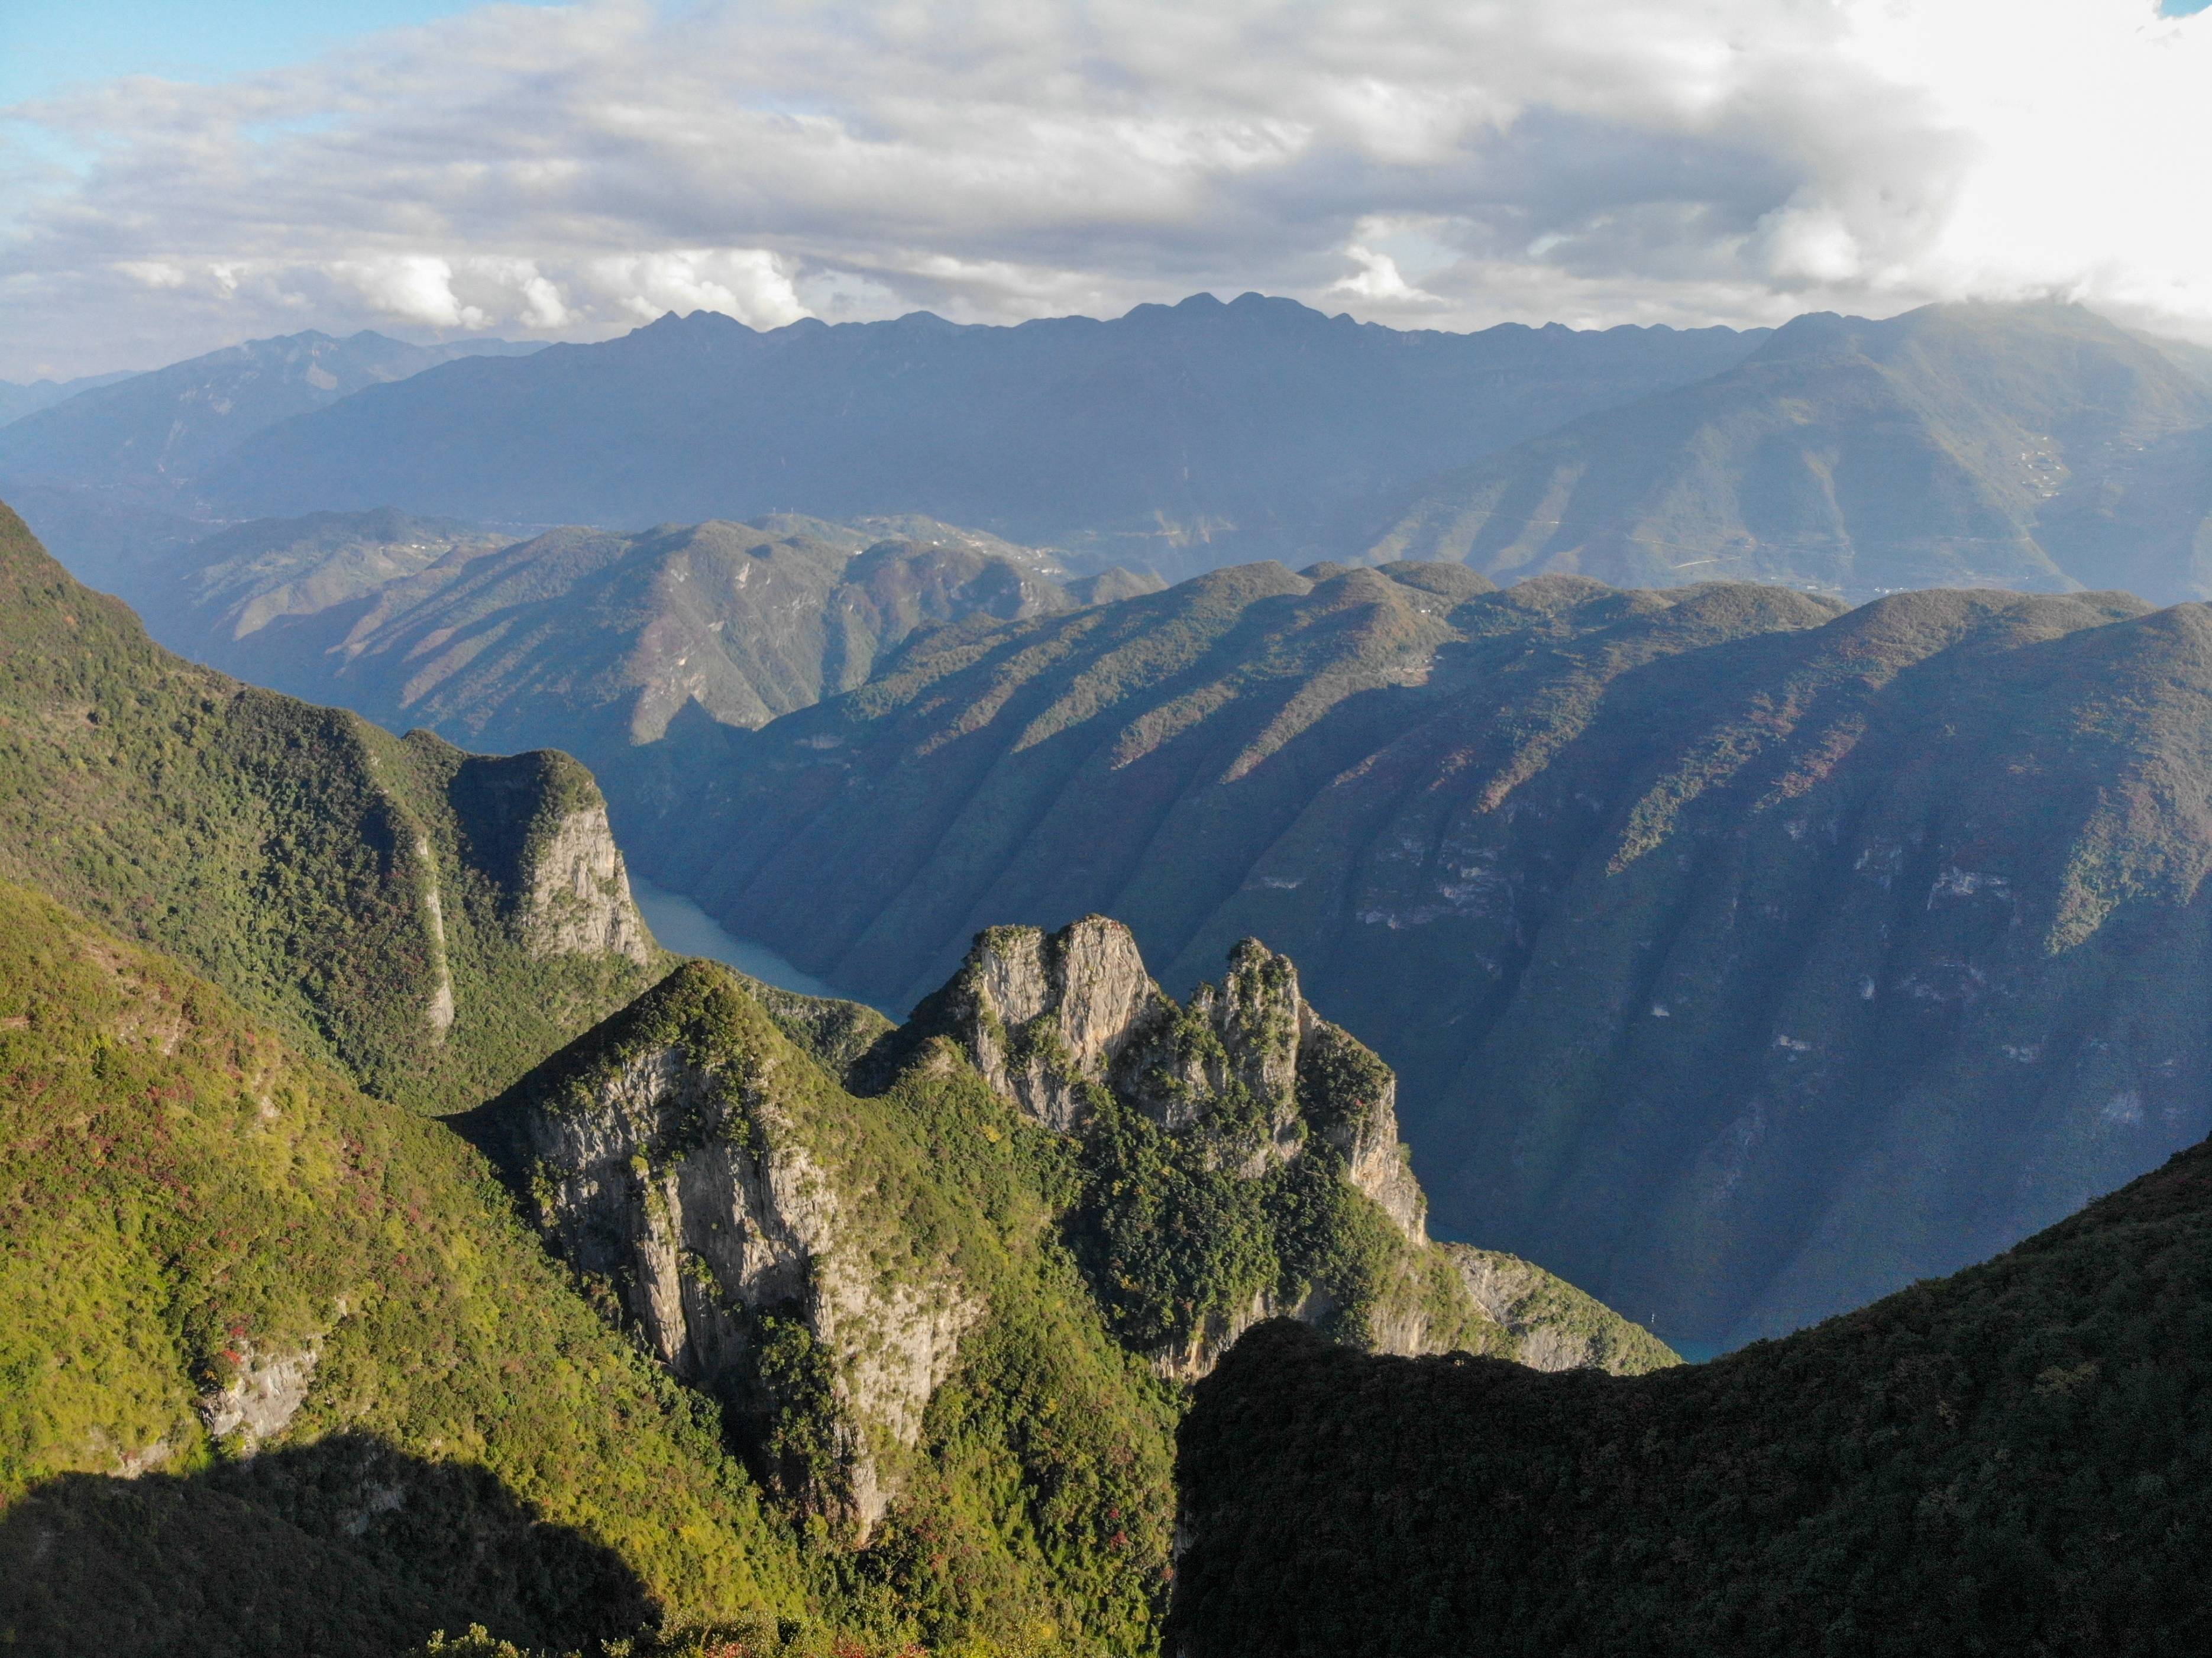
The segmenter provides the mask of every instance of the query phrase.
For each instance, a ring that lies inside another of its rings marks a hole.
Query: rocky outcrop
[[[644,966],[651,960],[652,943],[629,890],[624,861],[613,836],[604,805],[590,805],[568,811],[536,835],[526,855],[518,919],[526,945],[540,957],[603,953],[619,955]]]
[[[1249,938],[1235,946],[1219,982],[1202,984],[1179,1006],[1146,974],[1133,934],[1118,921],[1090,915],[1051,935],[1031,927],[997,927],[978,936],[958,976],[917,1014],[917,1026],[951,1037],[994,1090],[1040,1124],[1084,1140],[1092,1120],[1111,1102],[1143,1114],[1204,1169],[1253,1181],[1312,1157],[1382,1212],[1400,1242],[1387,1264],[1370,1264],[1358,1293],[1286,1270],[1283,1279],[1194,1310],[1170,1340],[1149,1350],[1155,1369],[1171,1380],[1199,1379],[1253,1323],[1283,1315],[1334,1328],[1356,1299],[1360,1344],[1383,1351],[1427,1352],[1470,1339],[1469,1319],[1483,1322],[1455,1274],[1431,1254],[1425,1224],[1425,1201],[1397,1138],[1395,1075],[1374,1054],[1306,1003],[1292,962]],[[1271,1229],[1285,1217],[1270,1213],[1260,1224]]]
[[[1453,1243],[1443,1246],[1479,1307],[1512,1338],[1511,1358],[1529,1368],[1549,1372],[1590,1368],[1617,1374],[1639,1374],[1679,1363],[1677,1356],[1650,1333],[1570,1284],[1528,1261],[1506,1254]]]
[[[993,1087],[1038,1121],[1065,1133],[1081,1127],[1095,1089],[1107,1089],[1180,1136],[1216,1127],[1232,1113],[1238,1121],[1244,1172],[1255,1176],[1299,1155],[1309,1136],[1317,1134],[1342,1156],[1346,1180],[1384,1210],[1411,1243],[1425,1245],[1425,1201],[1397,1138],[1395,1076],[1364,1045],[1318,1016],[1303,998],[1293,963],[1250,938],[1236,946],[1220,983],[1202,983],[1180,1008],[1150,977],[1128,927],[1095,914],[1049,935],[1036,927],[1002,926],[979,935],[963,969],[927,1017],[954,1036]]]
[[[945,1018],[986,1080],[1039,1122],[1065,1133],[1078,1127],[1087,1114],[1087,1091],[1106,1084],[1121,1058],[1148,1054],[1176,1016],[1174,1005],[1148,975],[1130,931],[1105,918],[1092,915],[1050,935],[1035,927],[1000,926],[980,935],[962,972],[941,995]]]
[[[452,757],[453,774],[445,791],[465,839],[465,858],[498,891],[504,920],[524,950],[542,961],[577,955],[611,955],[645,966],[653,960],[653,945],[630,892],[624,860],[610,828],[605,799],[590,772],[569,756],[549,750],[503,757],[467,756],[418,732],[421,742]]]
[[[605,1051],[555,1088],[525,1089],[501,1106],[528,1168],[541,1225],[557,1250],[589,1279],[607,1286],[647,1344],[678,1377],[717,1394],[771,1483],[800,1503],[846,1521],[864,1539],[890,1503],[931,1395],[952,1371],[963,1337],[984,1310],[949,1266],[896,1268],[857,1193],[844,1189],[817,1143],[820,1128],[790,1105],[802,1059],[781,1043],[729,974],[695,963],[674,974],[606,1033]],[[734,1041],[749,1012],[758,1026]]]
[[[239,1349],[234,1376],[226,1385],[200,1396],[198,1409],[211,1438],[233,1440],[234,1455],[251,1455],[259,1443],[281,1433],[304,1403],[321,1353],[314,1343],[293,1351],[262,1351],[243,1341]]]

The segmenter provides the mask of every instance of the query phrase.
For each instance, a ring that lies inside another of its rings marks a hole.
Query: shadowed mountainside
[[[1577,573],[1630,586],[1724,579],[1778,581],[1861,598],[1911,587],[1988,586],[2043,592],[2122,588],[2163,601],[2212,596],[2212,388],[2167,346],[2131,335],[2075,305],[1936,305],[1877,323],[1822,313],[1796,319],[1741,363],[1710,380],[1590,416],[1431,483],[1368,556],[1462,561],[1502,580],[1549,572]]]
[[[1856,1653],[1930,1658],[1970,1654],[2149,1655],[2200,1649],[2212,1632],[2200,1564],[2212,1513],[2212,1149],[2202,1147],[1984,1266],[1914,1288],[1808,1332],[1713,1362],[1635,1378],[1540,1375],[1473,1357],[1391,1360],[1327,1347],[1288,1324],[1255,1329],[1200,1387],[1180,1440],[1182,1551],[1166,1648],[1176,1658],[1342,1658],[1447,1649],[1476,1655]]]
[[[2003,1247],[2200,1138],[2212,1118],[2203,889],[2212,804],[2212,614],[2193,604],[2154,613],[2125,595],[1905,594],[1850,612],[1783,589],[1726,585],[1642,593],[1555,576],[1497,592],[1459,566],[1291,573],[1262,564],[1098,610],[924,641],[870,686],[750,733],[674,731],[665,827],[631,800],[641,861],[746,936],[884,1006],[908,1004],[943,975],[972,931],[1006,919],[1105,912],[1126,920],[1176,988],[1244,935],[1296,957],[1310,988],[1405,1077],[1405,1127],[1442,1226],[1541,1261],[1679,1341],[1726,1344],[1791,1327]]]

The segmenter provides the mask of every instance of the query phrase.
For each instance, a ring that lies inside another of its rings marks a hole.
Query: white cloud
[[[331,274],[353,287],[374,311],[385,316],[435,329],[479,329],[489,321],[487,313],[477,307],[463,304],[453,291],[453,268],[445,258],[423,255],[386,256],[363,262],[339,261],[330,266]]]
[[[1888,312],[1930,298],[2063,290],[2154,325],[2212,336],[2212,219],[2196,211],[2186,172],[2212,145],[2212,15],[2163,20],[2147,0],[1349,0],[1292,7],[1271,0],[993,0],[887,6],[858,0],[586,0],[559,9],[489,6],[433,26],[366,39],[330,58],[210,88],[135,79],[13,112],[15,150],[0,136],[0,375],[33,356],[87,372],[306,325],[609,334],[665,308],[721,310],[756,325],[928,308],[988,321],[1257,287],[1387,319],[1465,328],[1499,320],[1767,322],[1814,307]]]
[[[592,286],[638,321],[650,321],[668,312],[716,311],[757,328],[781,326],[808,314],[782,262],[775,254],[756,247],[688,250],[604,258],[593,262],[587,275]]]

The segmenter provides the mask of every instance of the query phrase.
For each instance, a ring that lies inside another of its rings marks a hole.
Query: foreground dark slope
[[[1080,615],[927,642],[872,685],[732,741],[726,758],[666,744],[713,786],[641,848],[649,868],[803,965],[884,1005],[909,1001],[942,975],[976,926],[1099,910],[1125,918],[1176,987],[1245,934],[1296,956],[1315,994],[1407,1078],[1405,1125],[1443,1228],[1538,1260],[1680,1342],[1729,1342],[1796,1326],[2004,1247],[2203,1135],[2211,1116],[2203,875],[2212,853],[2212,615],[2194,604],[2152,614],[2128,597],[1906,594],[1848,613],[1788,591],[1735,585],[1642,594],[1555,577],[1487,594],[1472,572],[1427,565],[1304,577],[1257,565]]]
[[[25,1655],[389,1655],[437,1630],[483,1623],[505,1637],[556,1649],[629,1631],[653,1615],[684,1621],[802,1615],[806,1583],[793,1546],[717,1440],[712,1416],[597,1317],[517,1222],[481,1160],[446,1128],[358,1092],[331,1069],[301,1057],[204,979],[0,882],[0,1647]]]
[[[154,644],[126,607],[74,581],[0,506],[0,875],[35,884],[87,914],[175,955],[216,980],[304,1050],[343,1064],[371,1090],[436,1109],[471,1104],[646,987],[654,948],[634,908],[598,788],[585,768],[560,754],[474,757],[424,734],[398,740],[355,715],[256,689],[184,661]]]
[[[1374,546],[1370,556],[1459,559],[1503,580],[1546,572],[1577,572],[1624,585],[1657,586],[1716,578],[1780,581],[1855,596],[1931,586],[1994,586],[2034,591],[2121,588],[2169,601],[2212,594],[2198,536],[2212,509],[2205,458],[2212,436],[2212,390],[2164,349],[2072,305],[1934,306],[1879,322],[1821,314],[1797,318],[1744,361],[1711,380],[1597,414],[1436,481]]]
[[[1201,1388],[1180,1442],[1184,1539],[1167,1650],[1181,1658],[1302,1655],[1893,1654],[2166,1654],[2203,1649],[2212,1633],[2202,1563],[2212,1530],[2212,1150],[2201,1147],[1987,1265],[1913,1289],[1802,1334],[1702,1365],[1632,1379],[1540,1376],[1473,1357],[1394,1361],[1328,1349],[1291,1326],[1266,1325],[1247,1337]]]
[[[796,511],[829,518],[910,511],[1080,550],[1097,566],[1117,562],[1176,575],[1261,553],[1321,551],[1389,491],[1553,427],[1571,416],[1708,376],[1735,361],[1759,337],[1728,331],[1495,329],[1480,334],[1402,333],[1250,294],[1225,307],[1206,295],[1108,321],[1065,317],[1006,328],[957,326],[922,313],[892,322],[827,326],[812,319],[763,334],[712,313],[666,318],[619,341],[553,348],[524,361],[455,363],[404,386],[376,388],[260,436],[209,480],[222,499],[255,513],[395,506],[468,518],[627,526]]]

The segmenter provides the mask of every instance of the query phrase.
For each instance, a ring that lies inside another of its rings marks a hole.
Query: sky
[[[1884,315],[1936,299],[2073,297],[2130,324],[2212,343],[2212,226],[2199,178],[2212,145],[2212,15],[2192,0],[610,0],[470,5],[436,0],[0,0],[0,380],[146,368],[251,337],[373,327],[405,337],[606,338],[669,310],[720,310],[757,327],[933,312],[990,323],[1257,288],[1398,327],[1771,324],[1809,309]]]

